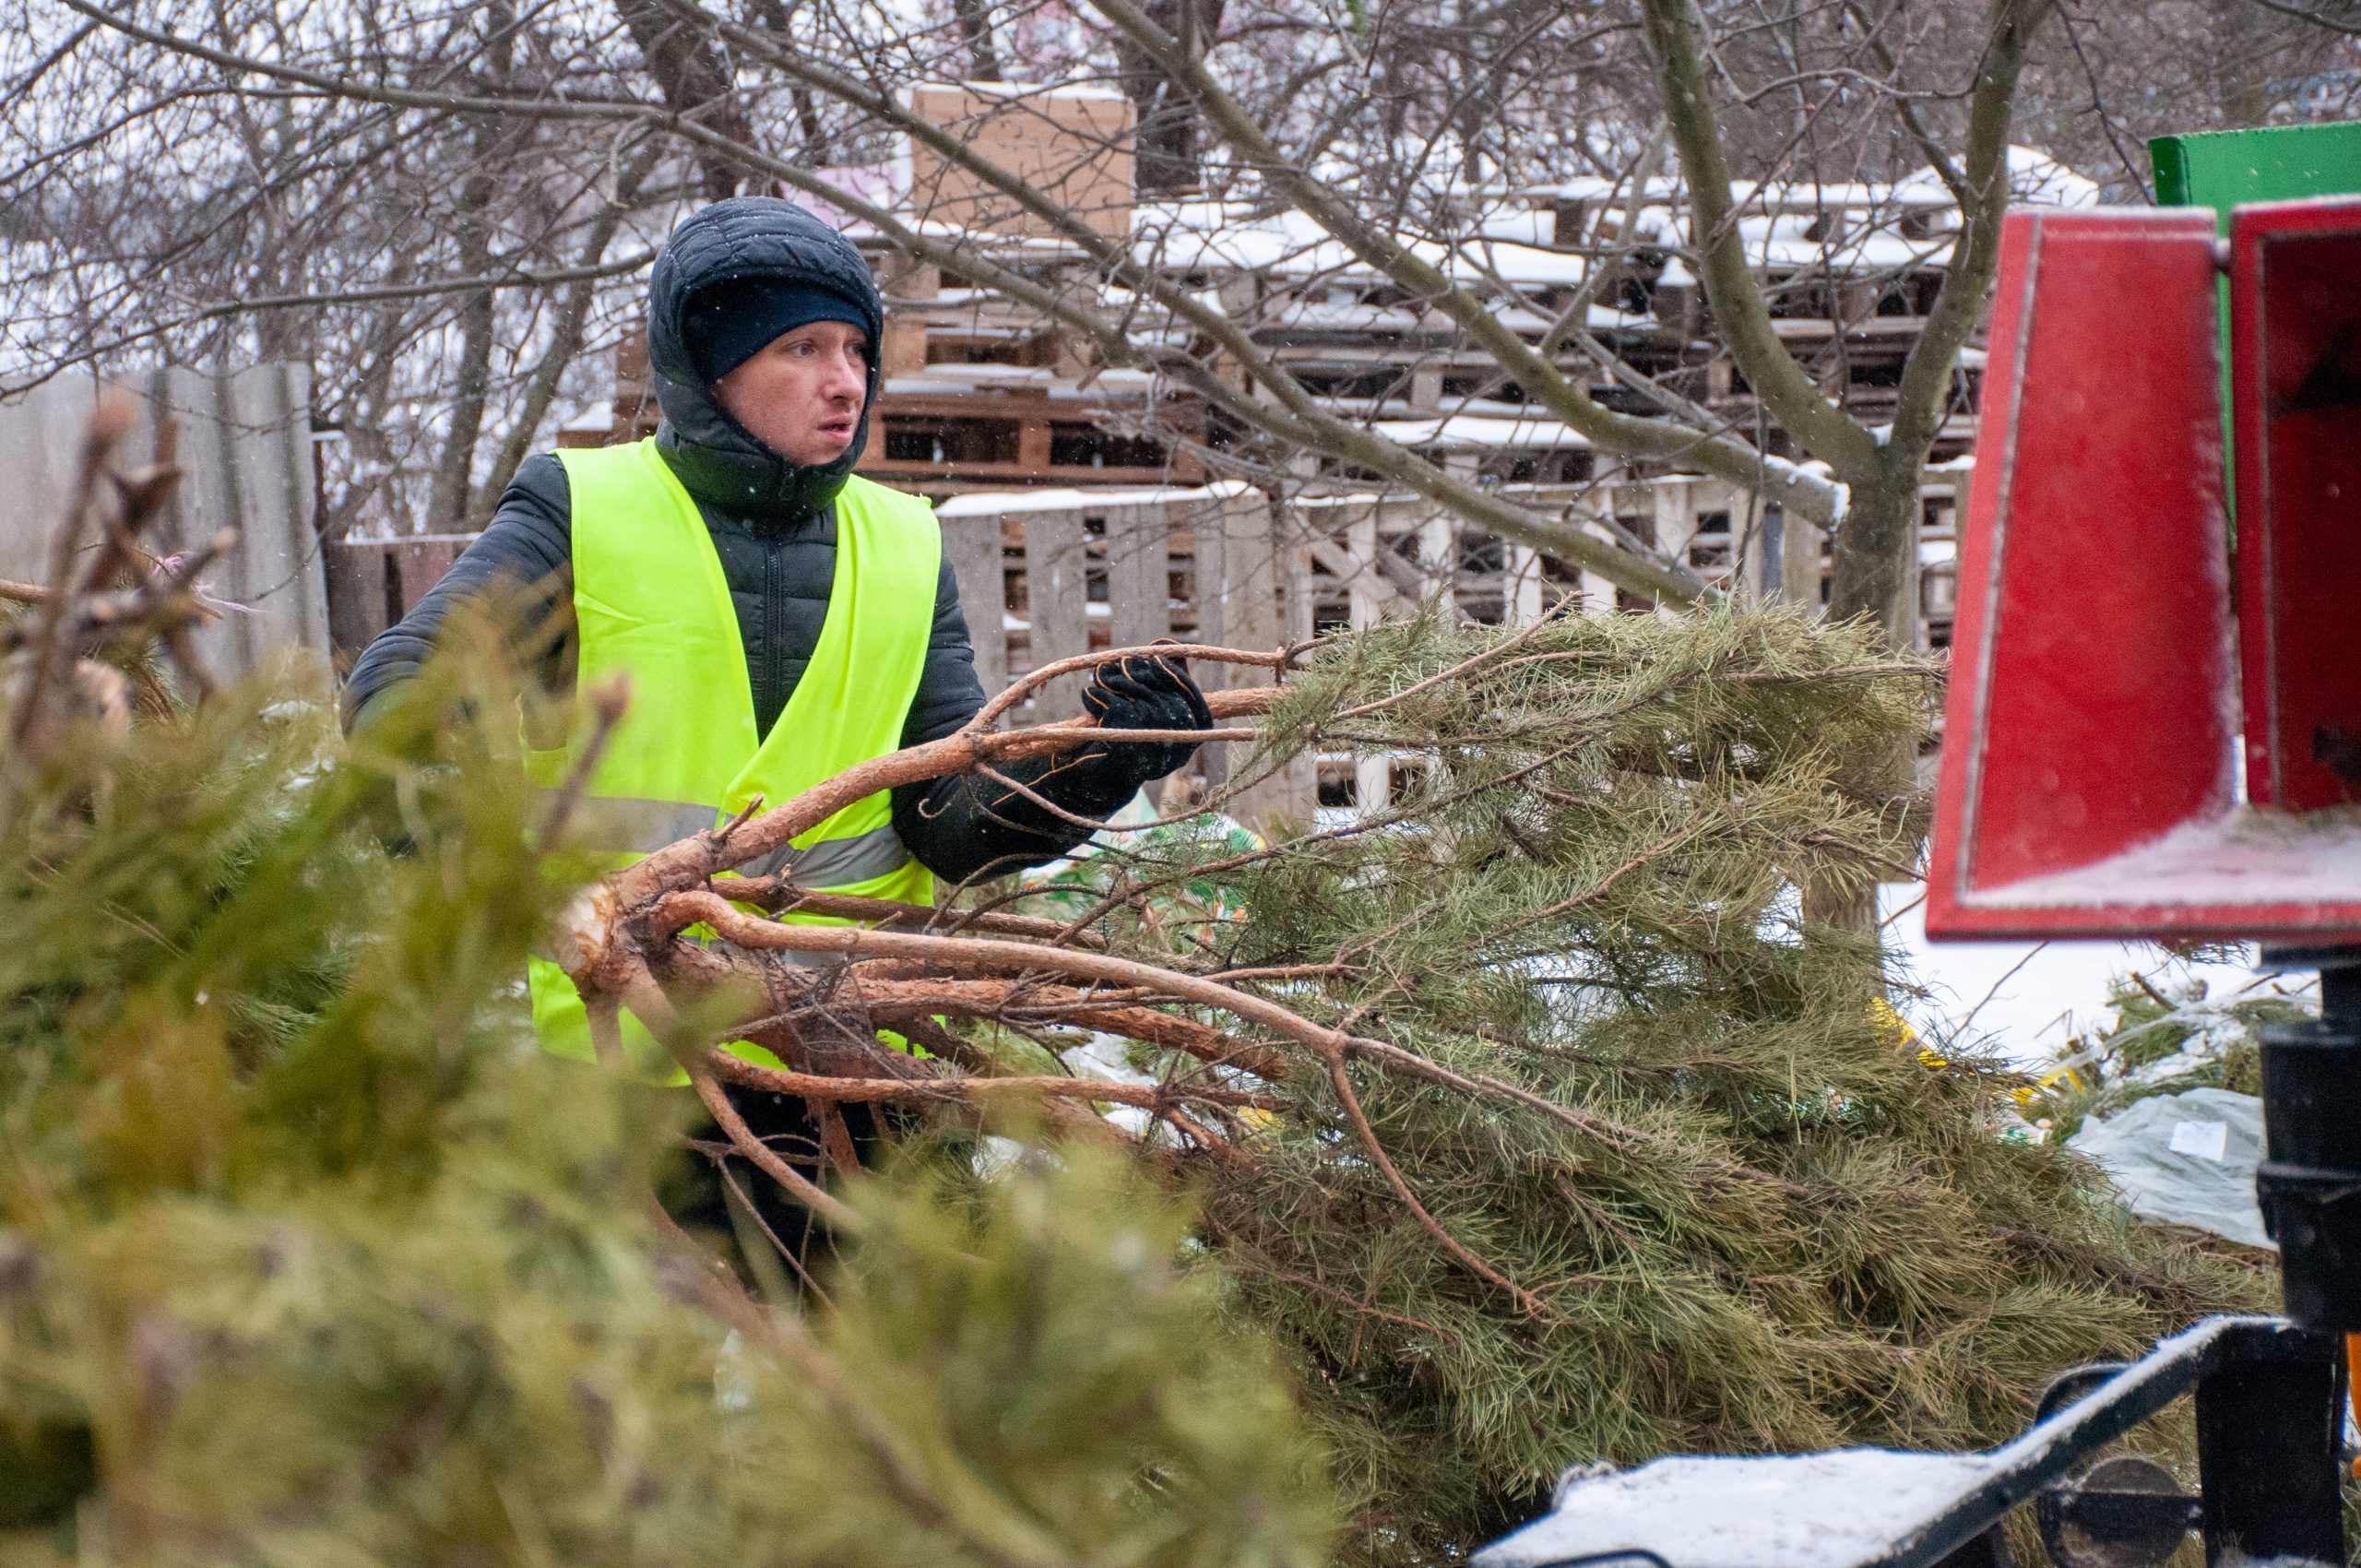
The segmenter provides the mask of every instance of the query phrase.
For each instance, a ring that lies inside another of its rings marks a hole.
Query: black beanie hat
[[[869,331],[868,311],[848,296],[821,285],[776,277],[747,277],[726,280],[698,291],[690,302],[683,316],[683,342],[698,376],[709,386],[785,333],[818,321],[836,321]]]

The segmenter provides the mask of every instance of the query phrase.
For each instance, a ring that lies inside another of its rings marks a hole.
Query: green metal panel
[[[2159,205],[2212,207],[2215,211],[2219,232],[2226,233],[2231,208],[2243,204],[2361,193],[2361,121],[2159,137],[2149,142]],[[2229,405],[2229,315],[2226,279],[2221,285],[2223,405],[2225,414]],[[2226,423],[2225,429],[2225,468],[2236,474]]]
[[[2225,229],[2229,209],[2238,204],[2361,193],[2361,121],[2161,137],[2150,142],[2159,204],[2169,206],[2208,206],[2213,208]]]

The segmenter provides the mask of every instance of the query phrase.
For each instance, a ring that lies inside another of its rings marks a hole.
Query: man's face
[[[870,345],[862,329],[841,322],[822,320],[783,334],[717,382],[713,389],[721,405],[770,450],[792,462],[808,466],[824,465],[840,457],[852,444],[865,401]]]

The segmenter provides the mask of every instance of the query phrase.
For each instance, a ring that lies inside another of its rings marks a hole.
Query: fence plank
[[[1027,514],[1024,520],[1028,609],[1033,669],[1088,651],[1086,532],[1083,514],[1078,509],[1062,508]],[[1082,710],[1079,698],[1083,677],[1066,675],[1034,698],[1036,721],[1078,716]]]
[[[198,547],[225,527],[237,532],[230,554],[204,576],[208,591],[247,607],[197,631],[197,646],[217,676],[235,679],[291,648],[306,648],[325,660],[329,653],[325,575],[313,523],[315,489],[309,432],[308,372],[299,365],[273,363],[219,375],[181,368],[150,370],[122,384],[146,404],[143,421],[125,447],[125,461],[134,466],[152,457],[159,417],[169,414],[181,422],[178,453],[183,477],[148,546],[162,554]],[[44,575],[47,540],[67,504],[83,422],[96,399],[97,384],[78,379],[49,382],[0,407],[0,467],[16,504],[0,517],[0,576]]]
[[[1548,599],[1543,578],[1542,556],[1529,546],[1511,543],[1504,548],[1508,568],[1504,588],[1503,620],[1508,625],[1528,625],[1540,619]]]
[[[1192,552],[1188,598],[1193,619],[1192,640],[1204,644],[1226,645],[1225,598],[1221,588],[1225,579],[1228,529],[1223,521],[1226,503],[1216,500],[1192,505],[1186,511],[1192,537]]]
[[[329,647],[322,549],[316,526],[317,484],[310,431],[308,367],[292,362],[248,367],[231,375],[224,389],[240,435],[231,447],[231,477],[245,504],[243,534],[254,541],[243,549],[248,574],[264,578],[249,601],[257,612],[250,640],[258,656],[275,645],[294,644],[324,653]]]
[[[1005,585],[1001,517],[996,514],[953,516],[940,520],[944,551],[955,576],[961,610],[969,629],[978,675],[987,695],[997,695],[1008,680]]]
[[[324,556],[332,645],[342,674],[363,649],[391,624],[392,602],[388,591],[387,545],[382,541],[338,540],[325,546]]]
[[[0,513],[0,577],[45,584],[49,571],[49,542],[53,529],[61,522],[74,481],[85,422],[95,404],[98,383],[78,377],[63,377],[0,405],[0,474],[5,474],[8,496],[6,511]]]
[[[1779,598],[1820,613],[1822,603],[1822,573],[1821,557],[1825,537],[1821,529],[1801,517],[1789,512],[1783,517]]]
[[[1419,564],[1430,584],[1429,594],[1447,624],[1457,619],[1457,583],[1459,557],[1459,523],[1457,517],[1439,512],[1425,518],[1418,527]]]
[[[1221,597],[1224,612],[1224,640],[1232,646],[1257,648],[1269,647],[1280,639],[1281,570],[1269,506],[1261,495],[1247,495],[1224,505],[1221,516],[1224,552]],[[1247,667],[1232,667],[1243,679],[1253,679]]]
[[[1401,604],[1412,612],[1416,610],[1384,576],[1378,564],[1380,550],[1386,547],[1380,540],[1377,505],[1367,503],[1353,507],[1346,530],[1352,569],[1347,578],[1349,624],[1358,628],[1375,624],[1386,610]]]
[[[314,494],[308,432],[307,371],[293,365],[266,364],[211,378],[183,371],[172,373],[172,405],[187,396],[211,414],[215,427],[206,471],[204,531],[184,536],[186,546],[198,545],[218,526],[236,529],[239,543],[228,564],[230,597],[247,607],[247,612],[217,622],[215,658],[226,667],[254,670],[285,647],[301,647],[325,652],[328,646],[324,573],[313,524]]]
[[[1311,611],[1309,555],[1296,517],[1252,491],[1196,513],[1197,570],[1196,591],[1203,639],[1241,648],[1267,649],[1309,637]],[[1316,762],[1304,755],[1245,784],[1228,802],[1229,813],[1266,835],[1310,822],[1316,801]],[[1235,665],[1207,668],[1200,672],[1204,684],[1235,687],[1266,684],[1274,678],[1268,670]],[[1225,783],[1244,759],[1242,748],[1211,748],[1203,764],[1209,782]]]
[[[419,535],[392,541],[389,547],[388,574],[396,587],[405,614],[413,608],[437,585],[477,535]]]
[[[1163,508],[1126,505],[1110,509],[1106,517],[1106,568],[1113,647],[1132,647],[1149,643],[1170,635],[1169,529]]]

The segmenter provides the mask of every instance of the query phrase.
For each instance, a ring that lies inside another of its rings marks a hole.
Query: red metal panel
[[[2241,622],[2250,802],[2236,801],[2227,744],[2239,727],[2238,695],[2224,647],[2229,600],[2215,451],[2219,437],[2202,213],[2013,218],[2005,242],[1982,446],[1963,540],[1960,612],[1927,923],[1935,937],[2167,935],[2352,940],[2361,933],[2361,698],[2352,604],[2361,571],[2361,202],[2241,209],[2233,217],[2233,377],[2239,438]]]
[[[2301,812],[2361,801],[2361,651],[2354,634],[2361,616],[2361,201],[2272,204],[2237,208],[2231,220],[2233,339],[2232,392],[2238,451],[2238,531],[2248,791],[2254,802]]]
[[[1928,932],[1935,936],[2118,931],[2127,904],[2172,891],[2093,886],[2020,903],[1997,891],[2112,858],[2230,805],[2232,754],[2212,218],[2205,213],[2011,214],[2004,231],[1977,462],[1964,526],[1953,666],[1928,901]]]

